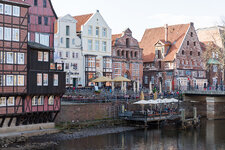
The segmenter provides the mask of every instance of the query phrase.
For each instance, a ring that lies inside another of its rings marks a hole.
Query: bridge
[[[182,105],[187,111],[186,110],[187,114],[185,115],[189,116],[188,112],[191,112],[193,107],[197,107],[198,111],[198,112],[201,116],[206,117],[209,119],[225,119],[225,91],[223,90],[199,90],[196,89],[192,90],[187,90],[182,92],[183,96],[183,101]]]

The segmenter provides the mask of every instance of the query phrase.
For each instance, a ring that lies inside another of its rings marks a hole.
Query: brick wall
[[[110,118],[113,118],[118,116],[118,111],[119,105],[114,103],[97,103],[93,104],[68,104],[64,105],[62,104],[60,113],[58,115],[56,119],[56,123],[63,122],[73,122],[71,121],[78,122],[94,120]]]

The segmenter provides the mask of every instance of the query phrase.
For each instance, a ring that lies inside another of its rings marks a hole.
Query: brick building
[[[144,34],[140,43],[140,47],[143,48],[144,70],[143,81],[144,79],[144,86],[149,87],[149,84],[152,84],[152,86],[158,88],[162,87],[162,91],[186,90],[190,87],[203,88],[207,86],[207,82],[206,75],[203,62],[201,61],[202,51],[193,23],[188,24],[184,24],[174,25],[170,26],[166,25],[162,27],[147,29]]]
[[[211,86],[222,85],[224,84],[224,64],[225,58],[224,53],[225,47],[224,43],[225,37],[225,27],[223,26],[215,26],[211,27],[203,28],[197,30],[198,37],[205,54],[204,56],[205,60],[207,73],[207,77],[209,81],[209,85]]]
[[[132,32],[128,27],[122,34],[118,34],[112,35],[112,56],[113,74],[113,78],[114,78],[118,76],[123,76],[131,80],[137,82],[138,80],[141,85],[142,85],[143,68],[143,64],[142,53],[143,49],[140,48],[139,45],[138,41],[134,38],[132,36]]]
[[[60,109],[60,99],[65,90],[65,75],[62,64],[54,64],[52,57],[53,55],[53,40],[54,30],[50,28],[54,26],[54,20],[57,16],[55,15],[50,1],[45,0],[41,1],[43,4],[36,0],[5,0],[0,2],[0,71],[1,69],[0,78],[0,127],[7,127],[48,122],[53,122]],[[36,17],[40,19],[39,14],[46,22],[45,27],[37,22]],[[34,39],[29,42],[29,35]],[[50,16],[49,20],[43,18]],[[54,15],[54,19],[50,17]],[[45,13],[42,16],[41,13]]]

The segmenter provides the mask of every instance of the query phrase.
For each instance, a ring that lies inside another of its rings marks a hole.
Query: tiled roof
[[[29,6],[31,6],[25,2],[21,0],[2,0],[2,1],[15,3],[24,5]]]
[[[113,47],[116,41],[116,39],[121,38],[122,37],[122,33],[120,34],[113,34],[112,37],[112,45]]]
[[[155,44],[160,40],[165,40],[165,28],[163,27],[157,27],[159,28],[154,28],[146,29],[144,34],[140,43],[140,47],[143,48],[143,56],[144,62],[153,62],[155,57]],[[178,24],[180,25],[176,25],[168,26],[168,42],[172,43],[171,44],[170,50],[163,60],[164,61],[173,61],[175,57],[175,56],[178,51],[189,28],[190,24]]]
[[[85,24],[93,14],[88,14],[84,15],[74,16],[74,19],[76,19],[77,23],[76,27],[76,31],[79,32],[81,31],[81,26]]]

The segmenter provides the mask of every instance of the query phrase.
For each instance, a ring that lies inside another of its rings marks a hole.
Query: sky
[[[112,33],[115,34],[120,33],[129,27],[133,33],[133,37],[140,41],[144,33],[145,29],[163,26],[166,24],[170,25],[179,24],[185,24],[193,21],[196,29],[218,25],[221,25],[222,20],[225,20],[225,0],[52,0],[53,5],[56,12],[59,17],[64,15],[69,14],[73,16],[84,14],[95,13],[98,9],[105,20],[112,30]]]

